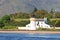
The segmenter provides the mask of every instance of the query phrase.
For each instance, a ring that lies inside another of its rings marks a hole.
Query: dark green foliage
[[[49,18],[53,18],[53,14],[48,14],[47,17]]]
[[[50,21],[50,24],[54,26],[56,21],[55,19],[54,21]]]
[[[60,18],[60,12],[56,12],[55,16],[56,18]]]
[[[60,19],[55,25],[56,27],[60,27]]]
[[[27,21],[22,19],[29,19],[31,16],[32,18],[32,14],[33,14],[36,16],[34,17],[41,18],[47,17],[48,19],[47,25],[48,24],[53,26],[58,25],[60,25],[60,21],[57,22],[57,20],[50,21],[52,20],[49,19],[53,18],[54,13],[52,8],[51,11],[48,13],[49,12],[43,9],[41,10],[37,10],[35,7],[35,10],[31,13],[25,13],[21,12],[13,14],[8,15],[4,15],[0,20],[0,26],[1,28],[5,26],[8,26],[4,28],[9,28],[9,26],[16,26],[14,27],[18,26],[23,27],[21,26],[26,26],[29,22],[29,20]],[[60,18],[60,12],[56,12],[55,16],[56,18]],[[17,21],[13,21],[16,19],[21,19],[23,20],[18,22]],[[45,29],[44,28],[44,30],[45,30]]]
[[[21,22],[13,21],[8,22],[10,23],[6,23],[6,26],[25,26],[30,22],[28,21],[19,21]]]
[[[43,9],[41,10],[37,10],[35,7],[35,10],[31,13],[25,13],[21,12],[13,14],[10,14],[10,17],[13,18],[24,18],[22,19],[26,18],[24,19],[32,17],[32,13],[33,14],[38,18],[45,18],[43,17],[53,18],[54,13],[56,13],[55,16],[56,18],[60,18],[60,12],[53,12],[53,9],[50,9],[52,10],[48,13],[49,12]]]
[[[39,10],[35,12],[35,16],[38,18],[42,18],[47,17],[48,12],[45,10]]]
[[[21,21],[18,26],[26,26],[29,22],[30,21]]]
[[[13,30],[17,29],[17,26],[4,26],[2,29],[8,30],[9,28],[10,30],[13,29]]]
[[[46,24],[50,24],[50,19],[48,17],[47,20]]]
[[[0,28],[4,27],[4,23],[0,20]]]
[[[23,13],[21,12],[19,13],[11,14],[10,17],[13,18],[30,18],[31,16],[31,15],[27,13]]]
[[[33,12],[31,13],[33,14],[37,11],[39,10],[35,7]]]
[[[10,20],[10,16],[8,15],[4,15],[1,19],[1,20],[4,24],[9,22]]]
[[[53,14],[54,13],[52,8],[50,11],[50,14]]]
[[[0,20],[0,26],[1,28],[5,26],[5,24],[9,22],[10,21],[10,17],[8,15],[4,15]]]
[[[57,24],[59,24],[60,26],[60,19]]]
[[[2,28],[3,27],[10,22],[10,16],[8,15],[4,15],[0,20],[0,27]]]

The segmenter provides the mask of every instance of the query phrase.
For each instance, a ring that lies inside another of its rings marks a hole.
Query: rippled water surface
[[[13,33],[15,34],[11,34],[7,33],[9,34],[4,33],[0,33],[0,40],[60,40],[60,34],[19,34]]]

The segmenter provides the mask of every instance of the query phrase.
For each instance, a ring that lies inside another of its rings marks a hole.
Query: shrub
[[[60,19],[56,24],[55,26],[58,27],[60,27]]]
[[[1,28],[4,27],[4,23],[0,20],[0,26]]]
[[[1,29],[17,29],[17,27],[15,26],[5,26]]]
[[[4,24],[9,22],[10,20],[10,16],[8,15],[4,15],[1,19],[1,20]]]
[[[11,22],[4,24],[7,26],[24,26],[30,22],[28,21],[23,21],[23,20],[19,22],[15,21],[9,21]]]

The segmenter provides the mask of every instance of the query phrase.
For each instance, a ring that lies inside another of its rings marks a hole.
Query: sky
[[[8,14],[10,14],[18,12],[25,12],[29,13],[33,12],[35,7],[39,10],[42,9],[48,10],[48,11],[52,9],[52,8],[57,11],[60,11],[60,0],[0,0],[0,16]]]

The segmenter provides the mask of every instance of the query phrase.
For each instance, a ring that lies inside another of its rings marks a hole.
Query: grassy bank
[[[37,31],[40,31],[38,30],[43,31],[60,31],[60,27],[59,29],[57,28],[38,28]]]

